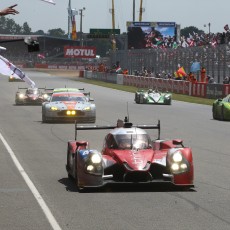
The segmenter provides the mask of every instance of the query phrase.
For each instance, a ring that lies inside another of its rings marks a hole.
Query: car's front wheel
[[[140,103],[140,95],[137,94],[139,93],[135,93],[135,97],[134,101],[138,104]]]
[[[224,107],[222,105],[221,112],[221,120],[224,121],[225,120],[224,111]]]
[[[217,113],[215,108],[213,104],[212,111],[213,119],[217,119]]]
[[[42,122],[45,123],[47,122],[47,119],[45,115],[46,114],[42,114]]]

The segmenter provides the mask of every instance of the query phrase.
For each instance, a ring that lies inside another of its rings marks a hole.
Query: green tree
[[[39,35],[45,35],[45,32],[43,30],[39,30],[35,32],[32,34]]]
[[[60,28],[56,28],[58,29],[52,29],[48,30],[48,35],[58,37],[64,37],[65,35],[65,31]]]
[[[31,34],[31,30],[32,31],[27,22],[24,22],[22,28],[22,34],[28,35]]]
[[[200,35],[201,34],[205,32],[202,30],[197,29],[199,28],[192,26],[188,26],[190,27],[186,27],[182,29],[181,30],[181,36],[189,37],[189,34],[192,34],[193,36],[193,33],[196,33]]]

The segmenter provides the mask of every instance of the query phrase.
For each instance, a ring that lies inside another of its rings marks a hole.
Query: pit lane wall
[[[215,99],[224,97],[230,94],[230,84],[218,84],[212,83],[212,84],[197,82],[199,83],[192,83],[188,81],[168,79],[163,79],[151,77],[136,76],[102,72],[90,71],[84,71],[83,76],[84,78],[98,80],[127,86],[131,86],[139,88],[143,88],[150,89],[148,88],[157,89],[161,91],[168,91],[174,93],[205,98]]]

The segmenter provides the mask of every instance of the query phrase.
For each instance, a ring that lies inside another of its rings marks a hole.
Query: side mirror
[[[183,141],[180,139],[175,139],[172,141],[173,145],[179,145],[183,146]]]

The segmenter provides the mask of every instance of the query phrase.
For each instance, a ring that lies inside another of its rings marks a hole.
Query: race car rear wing
[[[56,88],[46,88],[46,90],[54,90]],[[83,88],[76,88],[81,91],[86,90]],[[68,87],[64,87],[62,88],[66,88]]]
[[[118,120],[117,123],[117,125],[78,125],[76,121],[75,124],[75,140],[77,140],[77,131],[80,130],[106,130],[111,129],[109,130],[120,127],[129,128],[134,127],[144,129],[157,129],[158,131],[158,141],[160,138],[160,120],[157,121],[159,122],[155,125],[144,125],[146,124],[140,125],[133,125],[132,123],[120,120]]]

